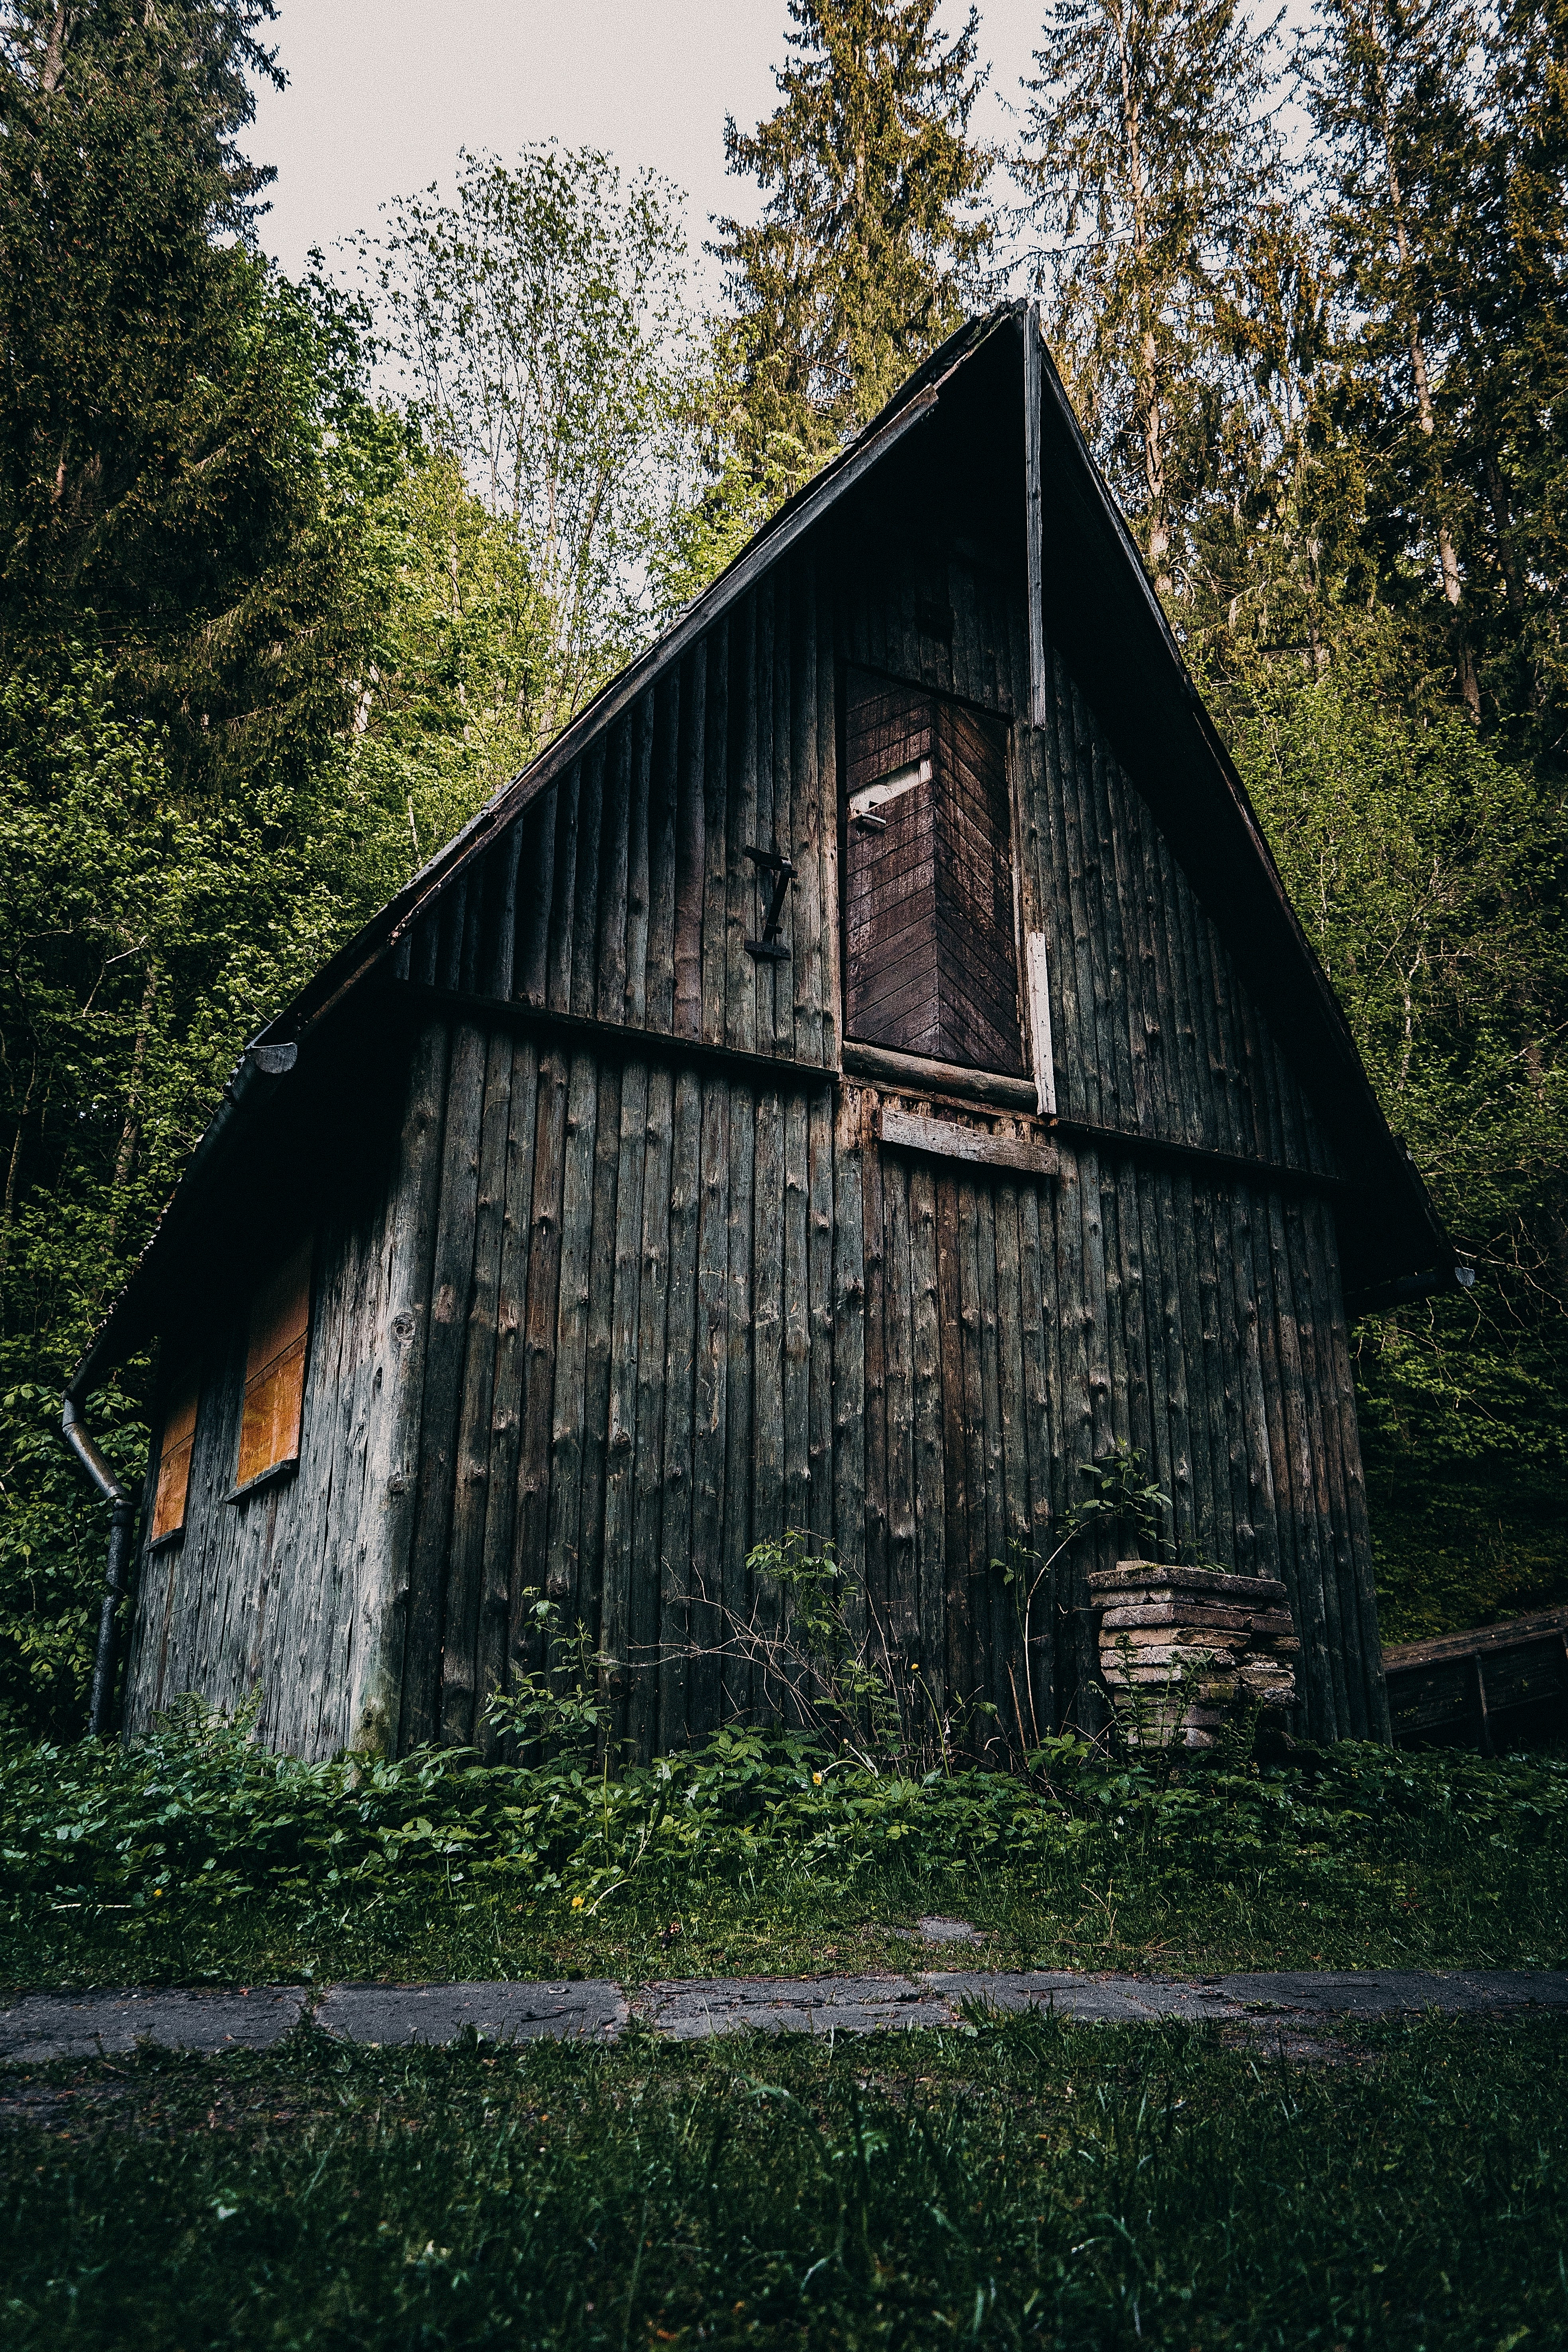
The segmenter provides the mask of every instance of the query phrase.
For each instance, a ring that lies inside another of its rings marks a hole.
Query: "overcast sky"
[[[771,68],[784,57],[785,0],[282,0],[275,36],[290,86],[281,96],[262,89],[248,152],[279,168],[271,214],[261,224],[262,243],[294,274],[310,250],[375,226],[378,206],[389,198],[449,177],[459,145],[512,152],[531,140],[551,137],[606,147],[624,167],[655,166],[689,193],[692,246],[700,247],[710,213],[750,208],[723,169],[724,115],[750,127],[776,102]],[[993,68],[979,130],[991,138],[1016,135],[1004,105],[1016,106],[1047,0],[983,0],[982,47]],[[946,22],[960,25],[963,8],[947,0]]]

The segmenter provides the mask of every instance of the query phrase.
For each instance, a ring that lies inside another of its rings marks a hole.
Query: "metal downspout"
[[[64,1396],[61,1423],[62,1433],[110,1507],[110,1526],[104,1590],[100,1605],[89,1708],[89,1735],[101,1738],[109,1731],[113,1695],[116,1612],[125,1591],[135,1507],[100,1452],[82,1419],[78,1401],[68,1390]]]

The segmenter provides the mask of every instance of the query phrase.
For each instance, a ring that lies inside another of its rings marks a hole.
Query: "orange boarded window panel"
[[[151,1539],[155,1542],[184,1528],[199,1397],[199,1372],[194,1367],[171,1391],[163,1430]]]
[[[311,1243],[308,1237],[257,1291],[251,1307],[237,1486],[243,1487],[273,1468],[297,1459],[300,1442],[310,1298]]]

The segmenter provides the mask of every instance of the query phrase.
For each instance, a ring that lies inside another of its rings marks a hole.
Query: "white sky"
[[[625,169],[651,164],[689,192],[690,244],[697,252],[713,212],[749,211],[744,184],[725,175],[722,132],[726,111],[748,128],[776,103],[771,68],[784,57],[785,0],[282,0],[275,36],[290,87],[280,97],[263,88],[246,151],[279,167],[271,213],[259,225],[262,243],[294,275],[313,244],[323,247],[375,225],[380,204],[449,176],[460,145],[511,153],[528,141],[550,137],[606,148]],[[973,128],[1011,144],[1016,127],[1005,110],[1015,106],[1048,0],[982,0],[981,47],[993,69]],[[945,0],[944,19],[953,28],[963,22],[963,5]]]

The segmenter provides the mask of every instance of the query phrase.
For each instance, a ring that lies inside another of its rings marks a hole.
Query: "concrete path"
[[[1432,2011],[1473,2017],[1548,2011],[1568,2015],[1568,1974],[1557,1970],[1265,1972],[1181,1979],[1040,1971],[925,1971],[914,1975],[693,1979],[650,1983],[627,1994],[612,1980],[395,1986],[348,1983],[321,1989],[264,1987],[241,1991],[164,1990],[28,1994],[0,2012],[0,2063],[32,2063],[128,2053],[140,2042],[202,2053],[272,2047],[309,2014],[320,2030],[348,2042],[374,2045],[447,2044],[471,2027],[480,2038],[500,2042],[566,2037],[599,2044],[617,2039],[630,2023],[678,2041],[748,2029],[832,2035],[916,2027],[953,2029],[973,2004],[1009,2012],[1036,2008],[1074,2021],[1123,2023],[1174,2019],[1277,2029]]]

